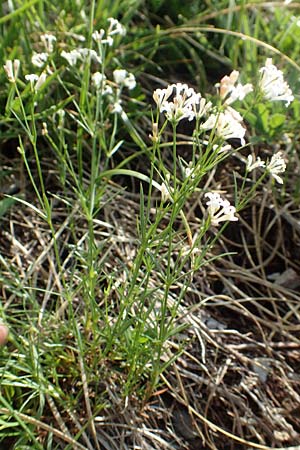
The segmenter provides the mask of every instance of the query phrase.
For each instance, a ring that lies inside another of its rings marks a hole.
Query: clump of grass
[[[214,430],[227,439],[265,449],[289,431],[292,445],[296,435],[288,421],[279,426],[275,413],[271,420],[278,428],[273,438],[239,420],[236,426],[228,416],[220,421],[215,411],[221,406],[241,418],[254,411],[244,410],[223,384],[227,372],[234,387],[239,385],[241,398],[249,398],[259,409],[266,396],[250,393],[251,376],[270,372],[263,349],[273,357],[279,327],[288,343],[295,342],[287,322],[296,320],[295,294],[270,281],[268,265],[276,258],[287,259],[279,241],[272,252],[272,231],[280,216],[278,205],[286,195],[285,163],[294,164],[280,148],[273,151],[270,140],[287,132],[286,105],[298,105],[281,71],[268,59],[251,81],[246,67],[243,83],[234,70],[205,96],[186,84],[159,81],[164,90],[148,84],[151,77],[142,73],[149,64],[139,62],[145,48],[154,59],[160,40],[174,46],[171,31],[183,33],[181,42],[190,43],[186,33],[198,33],[199,29],[137,30],[141,15],[133,16],[133,6],[126,11],[121,1],[111,5],[93,2],[87,12],[79,2],[71,2],[57,15],[56,7],[33,1],[7,15],[2,21],[13,36],[3,75],[7,91],[3,93],[3,139],[14,147],[14,159],[5,163],[11,167],[15,161],[21,176],[18,194],[5,197],[3,223],[11,227],[3,232],[2,275],[3,292],[2,315],[10,327],[10,343],[2,352],[0,441],[11,448],[115,448],[146,447],[149,441],[159,449],[168,446],[168,435],[182,449],[184,440],[199,446],[199,438],[213,449]],[[244,371],[252,358],[244,356],[234,340],[235,334],[246,347],[256,344],[257,354],[249,376],[234,382],[238,370]],[[277,364],[273,383],[280,372],[289,377],[288,366]],[[260,139],[268,141],[269,150],[258,154]],[[204,399],[190,389],[198,383],[203,386]],[[16,27],[20,20],[25,42],[19,42]],[[38,31],[31,24],[34,11],[41,22]],[[242,24],[247,22],[245,11],[237,9]],[[257,195],[262,196],[261,208],[256,216]],[[241,328],[230,330],[234,320],[242,322]],[[55,26],[47,19],[50,12],[57,18]],[[250,326],[256,328],[251,337],[246,333]],[[136,65],[130,65],[130,55],[135,55]],[[285,294],[288,299],[289,310],[283,306]],[[171,402],[173,416],[166,411]],[[254,65],[258,54],[250,56]],[[156,419],[156,432],[150,429]],[[270,198],[274,206],[265,207]],[[142,407],[146,418],[143,424]]]

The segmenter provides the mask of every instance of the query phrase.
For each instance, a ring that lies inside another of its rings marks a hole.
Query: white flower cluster
[[[287,106],[295,99],[290,88],[288,84],[284,79],[283,72],[276,67],[276,66],[272,64],[272,58],[267,58],[265,66],[260,69],[261,77],[259,82],[259,86],[265,98],[266,99],[272,101],[285,101]]]
[[[237,111],[230,107],[227,107],[224,111],[217,114],[211,114],[206,122],[201,126],[205,130],[209,130],[214,129],[217,136],[218,136],[225,140],[232,139],[240,139],[241,145],[245,145],[245,141],[244,136],[245,136],[246,128],[242,125],[243,119],[241,115]]]
[[[178,83],[170,85],[165,89],[156,89],[153,94],[153,98],[160,112],[165,114],[167,120],[175,124],[183,119],[187,119],[190,121],[194,119],[199,120],[210,114],[207,120],[201,126],[203,130],[214,130],[215,134],[225,140],[233,138],[240,139],[241,145],[245,144],[244,136],[246,131],[245,127],[242,125],[243,119],[239,113],[227,104],[225,109],[221,112],[214,112],[212,102],[208,101],[187,84]],[[227,95],[230,91],[232,95],[230,102],[235,101],[232,99],[243,98],[250,90],[250,85],[245,85],[245,89],[239,84],[239,94],[234,93],[234,84],[237,78],[231,82],[232,86],[226,88]],[[224,80],[222,93],[223,92],[225,96],[225,82]]]
[[[260,167],[266,169],[271,175],[279,184],[283,184],[283,179],[278,174],[284,173],[286,169],[286,165],[285,161],[283,157],[283,152],[279,151],[273,155],[268,163],[263,161],[258,156],[254,162],[252,155],[248,155],[246,167],[247,172],[250,172],[256,168]]]
[[[120,87],[125,86],[123,87],[127,87],[130,90],[134,89],[136,85],[136,81],[134,76],[132,73],[128,73],[125,69],[115,69],[113,73],[114,80],[116,84]]]
[[[50,54],[54,52],[54,45],[57,40],[56,36],[46,33],[40,36],[41,43],[44,45],[46,51],[37,53],[38,52],[34,52],[32,56],[31,61],[33,65],[39,68],[44,67],[48,60]]]
[[[74,66],[76,65],[78,61],[85,61],[88,59],[90,59],[100,64],[102,63],[102,60],[95,50],[87,48],[81,48],[77,49],[74,49],[69,52],[64,51],[64,49],[61,53],[61,56],[67,61],[70,66]]]
[[[230,202],[221,198],[220,194],[213,192],[205,193],[205,197],[207,197],[210,199],[206,203],[208,212],[210,219],[212,225],[217,226],[222,222],[227,221],[236,221],[239,219],[235,215],[236,211],[235,207],[230,205]]]
[[[286,169],[286,164],[283,157],[283,153],[279,151],[275,154],[272,157],[270,161],[266,166],[266,169],[270,172],[273,177],[278,183],[283,184],[283,179],[277,174],[284,173]]]
[[[193,88],[189,88],[187,84],[178,83],[170,85],[165,89],[156,89],[153,94],[153,98],[158,107],[159,111],[165,113],[166,118],[171,122],[176,124],[181,120],[186,118],[190,121],[195,118],[197,119],[208,113],[211,108],[211,103],[202,98],[200,93],[196,93]],[[171,101],[169,100],[172,95]]]
[[[12,83],[16,83],[18,77],[20,66],[20,61],[17,59],[13,60],[7,60],[4,66],[3,67],[7,76],[8,80]],[[34,74],[26,74],[25,77],[26,81],[29,81],[31,88],[32,91],[37,92],[45,82],[47,77],[47,76],[44,70],[40,75]]]
[[[54,51],[54,43],[56,42],[56,38],[53,34],[45,34],[41,35],[40,39],[45,48],[46,51],[38,53],[34,52],[31,59],[32,64],[37,67],[41,68],[45,66],[48,60],[49,54]],[[47,76],[46,71],[50,72],[50,69],[47,67],[40,75],[33,73],[25,75],[25,79],[30,83],[31,90],[36,93],[41,87],[45,83]],[[7,76],[8,80],[12,83],[16,83],[18,76],[20,65],[20,61],[17,59],[13,60],[15,61],[7,60],[4,66],[3,66]]]
[[[98,31],[93,32],[92,36],[95,41],[99,44],[103,44],[101,45],[107,44],[108,46],[112,46],[114,41],[114,36],[118,35],[123,36],[126,34],[126,30],[124,26],[116,19],[112,18],[108,18],[109,26],[107,31],[106,33],[104,29],[101,29]]]
[[[114,41],[114,37],[118,35],[123,37],[126,33],[126,28],[116,19],[110,17],[108,20],[108,27],[107,32],[103,29],[96,31],[92,34],[93,40],[97,42],[98,46],[97,51],[91,48],[77,47],[69,51],[63,50],[60,52],[60,56],[65,59],[70,67],[74,67],[80,62],[92,61],[97,64],[102,64],[103,46],[105,44],[112,46]],[[122,113],[121,89],[124,87],[130,90],[135,89],[136,83],[135,76],[124,69],[117,69],[113,71],[113,78],[115,83],[107,81],[104,70],[91,73],[91,80],[92,84],[96,89],[97,95],[108,96],[111,103],[110,111],[113,113]],[[47,74],[52,73],[49,63],[50,55],[54,52],[57,39],[53,34],[46,33],[40,36],[40,43],[43,48],[43,51],[32,53],[31,63],[36,67],[42,69],[42,73],[39,74],[33,73],[25,75],[25,79],[29,82],[33,92],[37,92],[46,80]],[[16,83],[18,77],[20,65],[20,61],[16,58],[14,61],[7,60],[4,67],[8,80],[12,83]],[[85,42],[85,37],[72,33],[68,33],[75,39],[81,42]]]

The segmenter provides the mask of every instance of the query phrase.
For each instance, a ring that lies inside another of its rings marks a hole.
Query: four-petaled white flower
[[[18,77],[18,74],[20,66],[20,60],[16,59],[13,61],[8,59],[3,67],[10,83],[15,83]]]
[[[290,88],[288,84],[284,79],[283,72],[276,67],[276,66],[272,64],[272,58],[267,58],[264,68],[263,66],[259,71],[262,74],[259,82],[259,86],[264,96],[267,100],[274,101],[285,101],[287,106],[295,99]]]
[[[278,183],[283,184],[283,179],[277,174],[283,173],[286,169],[286,164],[283,157],[283,153],[280,151],[275,154],[272,157],[270,161],[266,166],[266,168],[270,173],[272,176]]]
[[[244,138],[246,130],[241,124],[242,118],[239,113],[229,106],[225,111],[217,114],[211,114],[206,122],[201,126],[205,130],[209,130],[214,129],[217,136],[221,137],[225,140],[232,139],[240,139],[241,145],[245,145],[245,140]]]
[[[32,58],[31,56],[31,61],[33,65],[40,68],[44,66],[48,59],[48,53],[44,52],[40,53],[33,53]]]
[[[258,156],[254,162],[254,160],[252,155],[250,153],[247,158],[247,162],[246,167],[247,172],[251,172],[252,171],[256,168],[261,167],[265,167],[265,162],[261,160],[260,156],[259,158]]]
[[[208,212],[210,219],[212,225],[218,226],[220,222],[229,221],[236,221],[239,219],[234,215],[236,212],[236,208],[230,205],[230,202],[221,198],[219,194],[215,192],[210,192],[205,194],[205,197],[208,197],[209,199],[206,203]]]
[[[224,101],[225,104],[229,105],[238,100],[243,100],[247,94],[253,91],[253,86],[249,83],[242,85],[241,83],[237,83],[239,76],[239,72],[234,69],[229,76],[227,75],[222,78],[218,86],[220,87],[220,96]]]
[[[133,89],[136,85],[136,81],[134,76],[132,73],[128,73],[125,69],[117,69],[113,71],[113,73],[114,81],[120,86],[124,86],[128,88],[129,90]]]

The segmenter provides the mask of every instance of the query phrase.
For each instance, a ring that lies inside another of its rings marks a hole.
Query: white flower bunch
[[[153,94],[153,98],[157,105],[160,112],[164,112],[166,117],[169,121],[177,124],[182,119],[186,118],[190,121],[194,119],[197,111],[196,106],[200,103],[201,95],[196,93],[193,88],[189,88],[187,84],[178,83],[170,85],[165,89],[156,89]],[[168,101],[172,94],[172,101]],[[202,106],[201,114],[204,114]]]
[[[259,82],[259,86],[265,98],[266,99],[272,101],[285,101],[287,106],[295,99],[290,88],[288,84],[284,79],[283,72],[276,67],[276,66],[272,64],[272,58],[267,58],[265,66],[260,69],[261,77]]]
[[[283,179],[279,175],[280,173],[284,173],[286,169],[286,164],[281,151],[279,151],[272,156],[270,161],[267,163],[261,160],[260,156],[256,158],[256,161],[254,161],[252,155],[248,155],[246,167],[246,171],[250,172],[256,168],[261,167],[266,169],[271,175],[279,184],[283,184]]]
[[[114,36],[118,35],[123,36],[126,34],[126,30],[124,26],[116,19],[112,18],[108,18],[109,26],[107,31],[106,33],[104,29],[97,30],[93,32],[92,37],[98,44],[107,44],[108,46],[112,46],[114,41]]]
[[[81,48],[77,49],[74,49],[69,52],[64,51],[64,49],[61,53],[61,57],[65,58],[70,66],[74,66],[77,64],[78,60],[83,61],[84,61],[89,58],[95,62],[99,63],[101,65],[102,61],[100,57],[95,50],[87,48]]]
[[[222,222],[227,221],[236,221],[239,219],[234,215],[236,212],[236,208],[230,205],[230,202],[221,198],[220,194],[213,192],[205,193],[205,197],[207,197],[210,199],[206,203],[208,212],[212,225],[217,226]]]
[[[79,48],[78,51],[83,61],[89,58],[95,62],[99,63],[100,65],[102,62],[101,57],[99,56],[95,50],[87,48]]]
[[[76,49],[74,49],[69,52],[66,52],[64,49],[61,53],[61,57],[63,57],[67,61],[70,66],[75,66],[77,62],[81,57],[80,52]]]
[[[214,129],[217,136],[221,137],[225,140],[232,139],[239,139],[242,146],[245,145],[245,140],[244,138],[246,130],[242,124],[243,118],[237,111],[230,107],[229,107],[223,112],[216,114],[211,114],[206,122],[201,126],[205,130],[209,130]]]
[[[113,71],[113,76],[115,83],[121,87],[121,86],[125,86],[126,87],[130,90],[134,89],[136,85],[136,82],[135,78],[133,74],[128,72],[124,69],[117,69]]]
[[[221,99],[223,99],[225,104],[229,105],[238,100],[243,100],[247,94],[253,91],[253,86],[249,83],[242,85],[241,83],[237,83],[239,76],[239,72],[235,70],[228,76],[224,76],[218,85]]]
[[[283,157],[283,153],[280,151],[275,154],[272,157],[270,161],[266,166],[266,168],[270,173],[273,178],[280,184],[283,184],[283,180],[279,175],[280,173],[284,173],[286,169],[286,164]]]

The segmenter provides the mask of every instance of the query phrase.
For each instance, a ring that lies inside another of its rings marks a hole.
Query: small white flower
[[[27,74],[26,76],[25,74],[25,79],[30,82],[30,83],[33,88],[34,83],[39,79],[38,75],[34,74]]]
[[[106,81],[106,76],[99,72],[96,72],[92,74],[92,82],[94,86],[95,86],[97,90],[101,90],[101,94],[104,95],[112,95],[113,93],[111,86],[108,85]]]
[[[37,92],[45,82],[47,77],[46,73],[44,72],[42,72],[37,81],[35,85],[35,91]]]
[[[135,77],[132,73],[128,73],[128,75],[126,79],[124,81],[124,85],[130,90],[134,89],[136,85],[136,82]]]
[[[107,19],[110,25],[109,26],[107,33],[108,36],[117,35],[125,36],[126,34],[126,28],[116,19],[110,17],[110,18]]]
[[[45,47],[46,51],[46,52],[51,53],[54,51],[54,41],[55,43],[57,39],[56,38],[54,35],[45,33],[46,34],[41,35],[41,40]]]
[[[236,212],[236,208],[230,205],[229,201],[222,199],[218,193],[210,192],[205,194],[205,197],[208,197],[209,199],[206,203],[208,208],[207,208],[209,216],[210,216],[211,224],[215,226],[218,226],[220,222],[229,221],[236,221],[239,219],[234,215]]]
[[[284,79],[283,72],[276,67],[276,66],[272,64],[272,58],[267,58],[265,65],[258,71],[262,74],[259,82],[259,86],[264,96],[267,100],[274,101],[285,101],[287,106],[295,99],[290,88],[288,84]]]
[[[201,127],[206,130],[215,129],[215,133],[220,137],[221,137],[225,140],[232,139],[240,139],[242,147],[246,143],[244,138],[246,130],[241,124],[242,118],[239,113],[229,106],[225,111],[218,114],[212,114],[208,119]]]
[[[166,184],[167,183],[163,182],[160,187],[161,195],[162,202],[164,203],[168,201],[171,201],[172,199],[170,194],[169,189]]]
[[[204,116],[206,116],[211,110],[212,108],[212,104],[209,100],[208,103],[204,97],[200,98],[199,96],[199,100],[198,104],[196,101],[193,103],[192,102],[192,106],[196,120],[198,120]],[[200,96],[200,94],[197,95]],[[195,99],[196,100],[196,96]]]
[[[32,92],[33,90],[36,92],[39,90],[46,80],[47,76],[45,72],[41,72],[43,73],[39,76],[35,74],[29,74],[25,75],[25,79],[30,82]]]
[[[165,89],[159,89],[161,88],[156,89],[153,93],[153,98],[159,110],[161,111],[161,110],[163,103],[167,101],[171,95],[173,91],[173,85],[167,85],[169,86]]]
[[[94,85],[97,89],[100,89],[104,85],[106,78],[103,74],[99,72],[96,72],[92,74],[92,81]]]
[[[124,26],[116,19],[112,18],[108,18],[109,26],[107,31],[106,33],[104,29],[97,30],[93,32],[92,37],[98,44],[107,44],[108,46],[112,46],[114,42],[113,36],[114,36],[118,35],[123,36],[126,34],[126,30]]]
[[[252,155],[250,153],[247,158],[247,162],[246,167],[247,172],[250,172],[259,167],[265,167],[265,162],[261,160],[260,156],[259,158],[258,156],[254,162],[254,160]]]
[[[183,173],[185,178],[189,178],[194,179],[195,177],[195,168],[191,160],[189,163],[189,164],[183,167],[182,166]]]
[[[270,161],[266,166],[266,168],[270,173],[272,176],[278,183],[283,184],[283,180],[278,174],[285,172],[286,168],[286,164],[283,157],[282,156],[283,153],[280,151],[275,154],[272,157]]]
[[[229,105],[238,100],[243,100],[247,94],[253,91],[253,87],[252,84],[248,83],[244,85],[240,83],[236,84],[239,77],[239,72],[235,70],[228,76],[224,76],[221,80],[219,85],[220,89],[220,95],[223,100],[225,104]]]
[[[89,58],[94,61],[100,64],[102,63],[102,61],[100,57],[95,50],[87,48],[82,48],[78,50],[82,60]]]
[[[80,59],[81,59],[81,55],[79,51],[75,49],[68,52],[64,51],[64,49],[61,53],[61,56],[65,59],[66,59],[69,65],[71,66],[75,66],[79,58]]]
[[[48,53],[43,52],[41,53],[33,53],[31,60],[32,64],[35,66],[40,68],[44,66],[48,59]]]
[[[230,144],[227,144],[223,146],[216,144],[214,144],[213,147],[213,151],[217,151],[218,154],[222,153],[226,153],[230,151],[232,148]]]
[[[13,61],[11,60],[7,60],[4,66],[3,66],[6,73],[8,79],[10,83],[15,83],[18,77],[18,74],[20,66],[20,60],[16,59]]]
[[[111,36],[107,36],[104,40],[103,38],[101,42],[102,44],[106,44],[111,47],[113,46],[113,42],[114,42],[112,37]]]
[[[136,81],[134,76],[132,73],[128,73],[125,69],[117,69],[113,71],[113,73],[114,81],[120,86],[124,86],[128,88],[129,90],[133,89],[136,85]]]
[[[101,43],[102,40],[105,34],[105,30],[103,29],[98,30],[100,31],[96,30],[92,33],[92,37],[96,42]]]
[[[123,110],[122,106],[122,102],[121,99],[119,99],[115,101],[111,106],[110,112],[112,113],[121,114]]]
[[[113,71],[113,76],[116,83],[120,85],[121,85],[122,83],[123,85],[127,75],[127,71],[124,69],[117,69]]]

